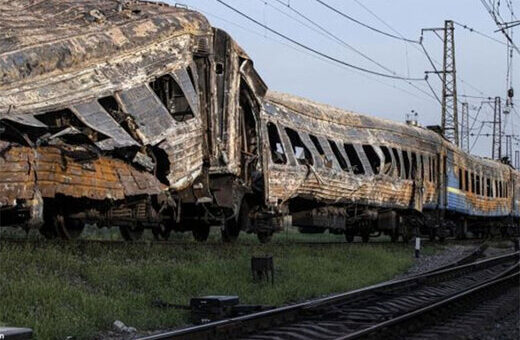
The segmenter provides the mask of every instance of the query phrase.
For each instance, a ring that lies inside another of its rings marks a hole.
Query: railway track
[[[471,296],[486,296],[485,292],[490,291],[496,292],[498,287],[518,286],[520,252],[510,254],[465,264],[454,263],[435,271],[398,280],[391,281],[346,293],[268,311],[187,328],[146,337],[141,340],[178,339],[239,339],[243,340],[292,339],[349,339],[373,337],[379,338],[383,332],[387,332],[391,338],[395,331],[399,332],[415,323],[415,318],[429,320],[428,316]],[[477,251],[465,258],[462,262],[469,261],[477,256]]]

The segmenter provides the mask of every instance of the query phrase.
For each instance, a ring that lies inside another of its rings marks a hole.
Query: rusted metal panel
[[[104,150],[109,150],[122,147],[135,146],[139,145],[104,109],[97,100],[86,103],[76,104],[71,110],[77,115],[77,117],[81,120],[88,126],[111,138],[96,143],[97,146]]]
[[[34,116],[23,114],[17,115],[13,115],[7,114],[2,116],[2,119],[5,119],[22,125],[39,128],[47,128],[47,126],[43,123],[35,118]]]
[[[78,163],[73,159],[62,154],[59,149],[52,147],[41,147],[34,149],[28,147],[12,146],[0,159],[0,186],[2,194],[0,205],[14,205],[18,199],[32,199],[35,190],[39,190],[44,198],[51,198],[59,194],[77,198],[85,197],[97,200],[120,200],[126,197],[144,194],[157,194],[166,189],[152,174],[138,171],[128,164],[122,161],[105,157],[101,157],[88,163]]]
[[[127,113],[133,117],[138,127],[138,133],[142,140],[143,144],[149,144],[154,145],[163,140],[166,136],[170,135],[174,125],[174,121],[169,112],[153,92],[146,84],[130,89],[117,94],[124,112]]]

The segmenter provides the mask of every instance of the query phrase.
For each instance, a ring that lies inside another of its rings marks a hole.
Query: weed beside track
[[[189,243],[181,247],[145,247],[139,244],[125,244],[115,247],[86,242],[73,243],[55,242],[12,242],[0,240],[0,254],[1,264],[0,287],[1,295],[0,324],[34,328],[36,339],[64,338],[71,335],[77,339],[92,338],[101,331],[110,329],[114,320],[119,320],[140,330],[164,329],[187,324],[189,315],[186,311],[154,307],[154,302],[159,300],[175,304],[188,304],[191,297],[214,294],[238,295],[243,303],[274,305],[279,306],[361,287],[390,279],[410,267],[413,262],[413,250],[399,245],[378,246],[362,245],[335,245],[313,246],[275,242],[264,246],[253,241],[248,246],[222,245],[215,247],[202,247]],[[275,284],[254,284],[250,270],[250,256],[273,254],[275,266]]]

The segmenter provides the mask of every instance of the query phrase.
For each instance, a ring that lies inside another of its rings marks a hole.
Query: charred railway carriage
[[[192,230],[198,241],[207,239],[210,225],[222,225],[223,240],[234,240],[241,230],[256,232],[263,242],[289,218],[305,232],[330,231],[344,234],[350,242],[356,234],[367,240],[374,231],[408,239],[413,228],[433,235],[462,234],[466,229],[485,234],[492,227],[510,230],[520,218],[520,174],[501,163],[468,156],[430,130],[363,116],[286,95],[270,93],[254,69],[251,60],[225,32],[211,27],[203,16],[187,9],[140,1],[21,0],[0,2],[0,225],[37,228],[48,237],[76,238],[86,223],[120,227],[125,239],[138,239],[145,228],[151,228],[158,238],[166,238],[170,232]]]
[[[210,26],[205,18],[195,12],[162,4],[134,1],[79,1],[65,0],[33,1],[0,1],[0,116],[2,132],[0,142],[0,217],[2,226],[19,225],[40,229],[46,236],[72,238],[80,233],[85,223],[120,226],[126,239],[137,239],[148,226],[159,237],[166,237],[171,230],[192,230],[198,240],[206,239],[211,224],[225,223],[225,237],[230,240],[238,235],[238,219],[250,215],[248,206],[241,210],[245,195],[253,193],[252,185],[259,157],[259,137],[257,133],[256,120],[265,86],[254,70],[248,57],[227,34]]]
[[[467,231],[483,235],[493,232],[493,227],[505,234],[518,233],[518,172],[502,163],[468,155],[435,132],[425,128],[407,125],[356,114],[288,95],[269,93],[266,98],[261,118],[263,133],[268,144],[263,154],[267,203],[291,215],[293,224],[305,232],[322,232],[327,229],[337,233],[345,233],[348,242],[358,235],[367,241],[372,233],[385,233],[395,240],[400,236],[406,241],[416,232],[442,238],[449,236],[465,237]]]

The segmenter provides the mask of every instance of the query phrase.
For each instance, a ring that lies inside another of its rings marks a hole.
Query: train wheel
[[[370,233],[366,232],[363,232],[362,235],[362,242],[364,243],[368,243],[370,238]]]
[[[394,231],[391,231],[390,235],[391,241],[392,243],[396,243],[397,242],[399,238],[399,234],[397,230],[392,230]]]
[[[45,214],[44,218],[45,222],[43,226],[39,230],[44,237],[48,239],[55,239],[58,237],[65,240],[73,240],[78,238],[81,234],[85,226],[83,222],[77,220],[65,218],[62,214],[56,214],[52,211],[50,211]]]
[[[46,239],[51,240],[55,239],[59,236],[58,235],[57,231],[52,223],[48,223],[46,222],[39,230],[40,234],[46,238]]]
[[[119,227],[122,237],[127,241],[136,241],[140,240],[144,232],[144,228],[140,225],[137,225],[133,226],[121,226]]]
[[[345,235],[346,240],[348,243],[352,243],[354,240],[355,235],[352,233],[346,232]]]
[[[226,221],[222,230],[222,240],[225,242],[233,242],[237,240],[241,230],[247,230],[250,228],[249,207],[246,201],[243,199],[240,209],[239,213],[237,217]]]
[[[152,233],[156,241],[165,241],[169,239],[171,233],[171,229],[163,225],[160,225],[160,226],[153,228],[152,229]]]
[[[61,215],[57,215],[54,222],[56,226],[57,232],[60,237],[65,240],[74,240],[79,238],[84,229],[85,225],[82,221],[66,218]]]
[[[407,243],[411,240],[411,236],[409,232],[407,231],[409,230],[404,230],[401,236],[402,236],[402,239],[403,243]]]
[[[273,233],[271,232],[258,232],[257,234],[258,240],[259,238],[260,243],[264,244],[270,242],[272,238]]]
[[[194,229],[192,229],[192,233],[196,241],[200,242],[204,242],[208,240],[210,230],[210,226],[208,224],[204,223],[199,223],[201,224],[196,225]]]

